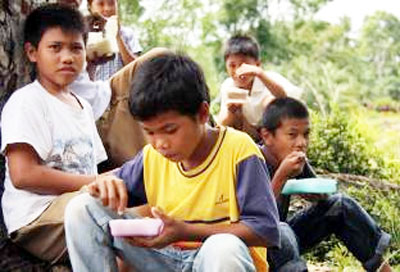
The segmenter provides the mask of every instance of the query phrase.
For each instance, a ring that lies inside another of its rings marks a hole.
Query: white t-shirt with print
[[[274,97],[270,91],[263,83],[259,78],[255,77],[252,86],[251,93],[243,103],[242,110],[244,116],[249,123],[255,126],[258,125],[261,120],[264,109],[264,105],[263,101],[267,98],[272,98]],[[294,85],[288,80],[277,72],[267,71],[266,74],[268,78],[269,78],[282,87],[288,96],[293,97],[299,99],[303,91],[298,87]],[[226,116],[228,111],[227,104],[230,102],[228,97],[228,93],[233,90],[235,91],[242,92],[243,91],[248,92],[248,90],[242,89],[235,86],[233,79],[229,77],[222,83],[220,91],[221,98],[220,115],[222,116]]]
[[[40,158],[43,165],[69,173],[82,174],[97,174],[97,164],[107,158],[106,153],[96,129],[92,110],[88,102],[78,97],[83,109],[75,108],[61,101],[46,91],[39,82],[36,81],[16,91],[10,98],[3,109],[1,121],[2,135],[1,149],[4,154],[7,145],[15,143],[26,143],[33,147]],[[28,224],[37,218],[57,196],[39,194],[25,190],[15,188],[10,178],[9,170],[7,165],[4,185],[5,189],[2,200],[3,213],[7,229],[11,233]]]

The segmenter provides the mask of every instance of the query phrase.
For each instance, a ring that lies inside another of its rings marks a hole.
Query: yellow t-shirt
[[[144,147],[142,156],[143,170],[142,175],[145,197],[149,205],[159,207],[169,216],[189,223],[200,224],[228,224],[241,221],[251,228],[256,230],[257,234],[265,237],[269,235],[262,232],[270,230],[279,237],[277,230],[278,218],[275,203],[268,182],[268,173],[260,150],[247,134],[228,128],[221,127],[217,141],[209,155],[203,163],[197,167],[185,172],[179,163],[173,162],[164,157],[150,145]],[[262,247],[250,248],[250,251],[258,271],[267,271],[266,256],[266,248]],[[193,243],[179,243],[181,247],[186,244],[190,247]],[[248,215],[241,213],[251,211]],[[247,195],[251,191],[254,195]],[[269,225],[265,229],[264,224]]]

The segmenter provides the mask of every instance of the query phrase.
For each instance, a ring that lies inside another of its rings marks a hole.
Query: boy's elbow
[[[13,185],[16,189],[25,190],[31,187],[32,187],[32,183],[34,176],[31,172],[26,171],[24,172],[20,171],[16,172],[11,171],[10,174],[11,181]]]
[[[23,175],[15,175],[11,177],[11,179],[12,183],[15,188],[18,189],[22,190],[27,188],[28,186],[27,187],[29,180],[28,182],[28,178]]]

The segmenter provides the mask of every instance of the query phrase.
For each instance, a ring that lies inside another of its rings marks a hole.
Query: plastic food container
[[[159,235],[162,231],[163,227],[163,223],[161,219],[155,218],[142,218],[140,219],[119,219],[111,220],[109,223],[110,230],[112,235],[120,237],[123,236],[155,236]]]
[[[304,179],[291,179],[287,181],[282,190],[282,194],[286,195],[295,194],[331,194],[337,192],[337,181],[332,179],[322,178],[308,178]]]

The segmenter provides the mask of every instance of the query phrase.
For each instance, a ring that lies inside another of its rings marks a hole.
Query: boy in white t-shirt
[[[82,15],[73,8],[53,4],[37,8],[27,18],[24,29],[24,47],[29,60],[36,64],[37,80],[14,92],[3,109],[1,122],[2,132],[2,144],[1,149],[6,158],[5,190],[2,200],[3,213],[10,238],[38,258],[54,263],[63,260],[67,255],[64,236],[63,214],[66,203],[74,196],[81,187],[95,180],[97,173],[97,164],[107,158],[104,148],[96,129],[92,110],[89,103],[72,92],[68,85],[75,80],[82,69],[85,58],[85,25]]]
[[[257,126],[261,119],[263,111],[270,101],[277,97],[293,96],[298,98],[301,94],[301,89],[295,86],[281,75],[275,72],[268,71],[264,71],[261,66],[259,44],[253,37],[240,35],[230,37],[225,46],[224,58],[227,71],[230,77],[223,82],[220,92],[221,98],[221,104],[220,111],[218,115],[218,122],[223,125],[227,126],[231,126],[246,132],[256,140],[260,140],[257,130]]]

